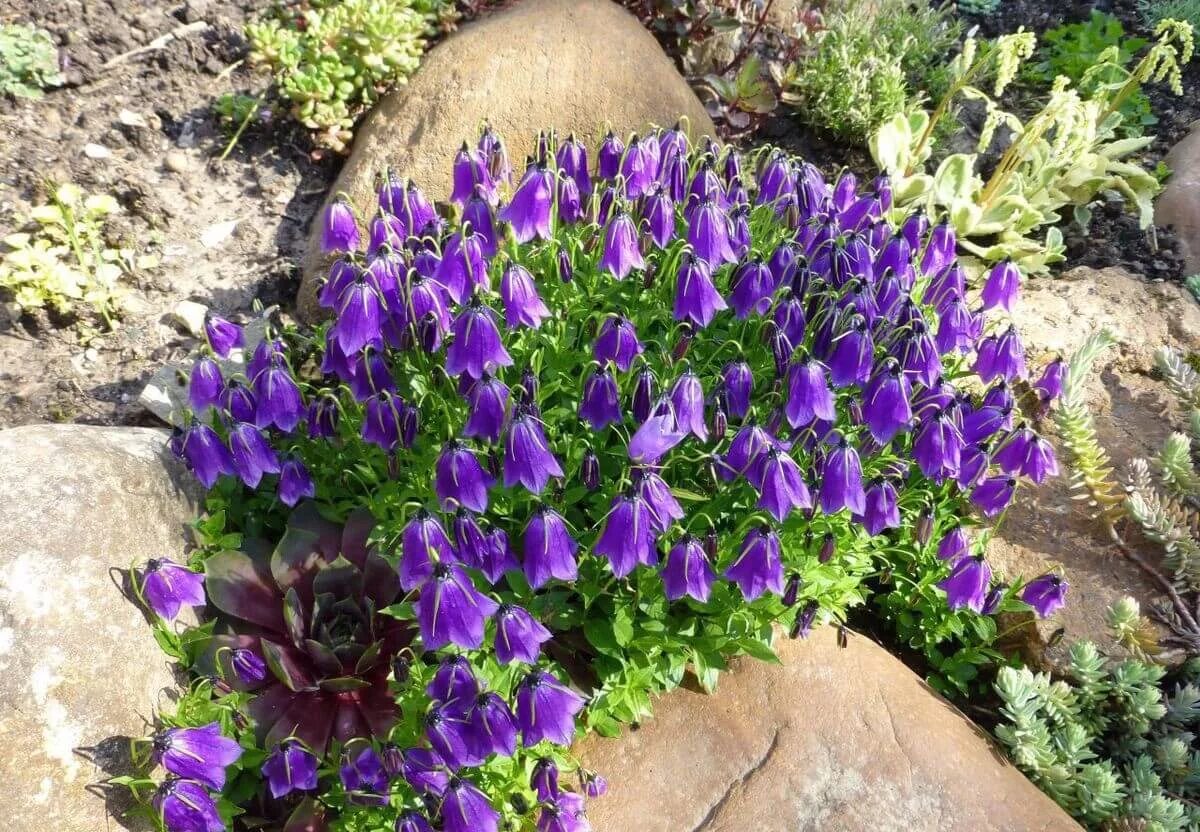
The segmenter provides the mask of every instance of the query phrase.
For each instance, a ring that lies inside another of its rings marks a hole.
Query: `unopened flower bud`
[[[807,638],[811,630],[811,626],[818,608],[817,602],[810,600],[803,609],[797,616],[789,632],[789,637],[793,639],[800,638]]]
[[[718,551],[718,536],[715,529],[710,529],[704,539],[704,551],[710,562],[716,562]]]
[[[394,680],[399,684],[405,684],[408,680],[410,676],[411,666],[411,660],[404,656],[396,656],[392,663],[392,672]]]
[[[803,583],[801,576],[797,574],[793,574],[789,579],[786,585],[782,598],[783,604],[789,608],[795,605],[798,599],[798,594]]]
[[[561,280],[564,284],[569,283],[573,280],[573,268],[567,250],[564,248],[559,250],[557,257],[558,269],[558,273]]]
[[[823,538],[821,548],[818,557],[819,562],[824,563],[828,562],[832,557],[836,550],[836,540],[834,536],[831,532],[826,532]]]
[[[581,466],[581,479],[586,488],[590,491],[594,491],[600,485],[600,468],[599,459],[592,449],[589,448],[585,453]]]
[[[431,312],[425,314],[418,323],[418,340],[424,350],[428,353],[433,353],[439,344],[441,335],[438,320],[435,314]]]
[[[916,539],[919,545],[923,547],[928,543],[932,535],[933,529],[933,518],[932,513],[929,508],[925,508],[921,512],[918,518],[916,526]]]
[[[636,376],[632,397],[632,411],[638,424],[644,423],[651,413],[656,391],[656,379],[653,372],[648,369],[644,369]]]

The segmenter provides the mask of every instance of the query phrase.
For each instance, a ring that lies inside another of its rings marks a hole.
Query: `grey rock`
[[[0,431],[0,598],[0,746],[4,753],[5,784],[0,791],[0,825],[15,832],[94,832],[147,828],[119,815],[129,808],[129,795],[124,788],[103,785],[109,777],[131,773],[129,738],[144,736],[156,709],[166,704],[177,688],[170,662],[157,645],[143,611],[129,599],[129,567],[156,556],[185,561],[189,522],[196,513],[199,495],[192,479],[167,450],[165,430],[43,425]]]

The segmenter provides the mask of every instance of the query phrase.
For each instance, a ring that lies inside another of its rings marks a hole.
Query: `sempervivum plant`
[[[375,520],[363,510],[353,512],[342,527],[323,519],[308,502],[291,514],[286,531],[274,549],[249,540],[243,551],[221,551],[205,561],[205,586],[217,627],[200,664],[238,690],[255,693],[247,708],[261,739],[269,748],[285,738],[299,739],[314,751],[324,753],[332,739],[343,743],[358,737],[385,736],[398,717],[397,705],[387,686],[393,660],[410,639],[410,631],[401,621],[380,613],[400,596],[400,584],[395,570],[367,542]]]
[[[500,827],[586,831],[581,793],[603,791],[601,781],[582,773],[576,791],[558,786],[577,723],[607,735],[650,714],[650,694],[679,685],[689,670],[710,690],[731,655],[770,656],[776,626],[798,636],[871,596],[899,636],[931,657],[969,654],[958,666],[987,661],[998,608],[1054,612],[1068,588],[1051,575],[1027,586],[995,586],[977,530],[1011,504],[1019,477],[1039,482],[1057,471],[1052,450],[1021,417],[1015,395],[1029,371],[1014,328],[985,322],[987,309],[1009,310],[1018,299],[1021,275],[1006,262],[985,275],[981,305],[971,307],[952,229],[911,218],[893,229],[887,179],[860,186],[850,174],[829,183],[813,166],[772,151],[748,159],[708,142],[695,147],[678,127],[624,140],[610,133],[594,156],[573,137],[541,136],[521,175],[513,177],[503,142],[490,131],[455,154],[451,209],[440,214],[414,183],[386,175],[370,218],[335,200],[324,214],[322,243],[335,260],[318,296],[331,318],[314,332],[278,331],[253,350],[243,375],[225,379],[209,365],[193,375],[195,413],[176,439],[177,450],[214,490],[207,556],[208,598],[247,640],[213,641],[206,655],[281,682],[294,701],[309,679],[341,703],[343,679],[358,672],[378,632],[357,617],[372,608],[412,631],[387,683],[399,711],[396,724],[318,734],[301,734],[302,719],[238,691],[221,700],[255,726],[272,795],[307,792],[310,816],[341,817],[339,828],[493,832]],[[284,523],[285,507],[306,499],[358,530],[341,552],[352,564],[373,519],[370,540],[395,571],[373,581],[372,563],[355,563],[364,589],[321,602],[323,578],[347,569],[329,547],[313,562],[312,593],[287,600],[291,568],[252,569],[253,555],[216,554],[218,539],[254,528],[283,533],[275,558],[283,565],[315,548]],[[318,775],[301,765],[294,785],[279,771],[303,753],[324,756]],[[1031,389],[1047,402],[1058,394],[1055,369]],[[314,669],[295,677],[282,663],[291,656]],[[225,593],[235,586],[261,588],[232,604]],[[236,647],[262,648],[264,669]]]

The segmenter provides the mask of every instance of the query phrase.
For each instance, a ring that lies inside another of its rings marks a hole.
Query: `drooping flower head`
[[[203,575],[181,566],[166,558],[149,559],[144,569],[141,590],[146,602],[155,613],[166,620],[175,620],[183,606],[199,607],[205,605],[204,580]]]
[[[278,799],[294,791],[312,791],[318,787],[317,767],[318,761],[315,755],[296,740],[285,740],[274,748],[262,766],[262,774],[266,779],[271,796]]]
[[[554,174],[543,164],[535,164],[528,168],[510,203],[500,211],[499,218],[509,223],[518,242],[525,243],[535,239],[551,239],[551,218],[554,199]]]
[[[686,535],[669,552],[662,574],[667,598],[672,601],[688,596],[702,603],[707,603],[716,575],[700,541],[691,535]]]
[[[475,300],[460,312],[453,322],[453,340],[447,352],[446,372],[453,376],[465,374],[473,379],[480,379],[499,368],[513,365],[512,359],[504,347],[492,310]]]
[[[725,577],[737,584],[746,601],[755,600],[768,590],[781,595],[785,589],[779,537],[774,530],[766,527],[757,527],[750,530],[745,536],[737,559],[726,569]]]
[[[564,473],[557,459],[549,447],[541,422],[531,411],[519,408],[509,425],[505,441],[504,474],[504,487],[511,487],[519,483],[532,493],[540,495],[551,477],[563,477]]]
[[[645,262],[639,247],[637,229],[631,217],[622,210],[618,210],[608,222],[604,235],[603,253],[598,265],[601,270],[609,271],[617,280],[624,280],[633,270],[645,268]]]
[[[992,570],[981,555],[962,557],[957,561],[948,577],[937,585],[947,592],[947,604],[952,609],[967,608],[977,613],[981,612],[986,598]]]
[[[617,315],[612,315],[605,319],[599,330],[594,346],[594,357],[601,363],[612,361],[621,372],[628,371],[637,355],[643,353],[643,346],[639,341],[633,325],[627,318]]]
[[[321,247],[324,254],[357,250],[360,244],[360,237],[357,223],[353,210],[345,198],[339,196],[327,205],[323,213]]]
[[[217,791],[223,790],[226,779],[226,768],[240,758],[243,750],[237,741],[223,736],[218,723],[214,722],[202,727],[192,728],[173,728],[161,732],[154,737],[153,744],[154,760],[171,773],[185,779],[197,781]]]
[[[562,746],[569,746],[575,734],[575,716],[584,706],[584,700],[552,675],[540,669],[534,669],[527,674],[518,686],[516,714],[522,732],[524,746],[529,747],[546,740]]]
[[[166,827],[171,832],[225,832],[226,827],[220,816],[214,799],[200,782],[176,777],[166,777],[155,792],[152,802],[155,811],[161,816]]]
[[[1050,573],[1038,577],[1028,583],[1022,591],[1021,599],[1031,606],[1040,618],[1047,618],[1064,605],[1067,592],[1069,588],[1068,582],[1058,575]]]

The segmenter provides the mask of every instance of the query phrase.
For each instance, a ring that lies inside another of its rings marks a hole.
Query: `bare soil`
[[[112,225],[112,242],[148,246],[162,258],[160,266],[130,279],[127,311],[116,330],[88,338],[85,329],[43,314],[18,318],[0,310],[0,428],[47,420],[126,425],[155,422],[137,403],[138,393],[155,367],[184,357],[198,343],[170,314],[180,301],[191,299],[234,319],[250,314],[253,302],[291,304],[297,285],[295,269],[308,226],[340,161],[329,157],[314,161],[306,135],[284,124],[271,125],[271,133],[249,131],[226,160],[218,160],[228,138],[209,108],[219,94],[264,86],[240,63],[247,49],[241,34],[245,20],[268,4],[268,0],[186,0],[0,0],[0,21],[30,22],[49,30],[58,43],[67,84],[37,101],[0,101],[0,236],[14,230],[16,218],[44,199],[52,183],[72,181],[91,191],[114,194],[124,209]],[[218,242],[204,232],[236,221],[231,234]],[[108,149],[100,159],[84,152],[89,144]],[[146,48],[172,31],[179,35],[160,47]]]

